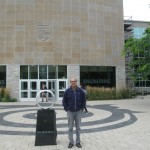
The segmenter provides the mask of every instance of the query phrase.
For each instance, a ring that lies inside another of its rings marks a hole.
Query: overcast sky
[[[123,0],[124,8],[124,16],[132,16],[133,21],[134,20],[145,21],[150,21],[150,0]]]

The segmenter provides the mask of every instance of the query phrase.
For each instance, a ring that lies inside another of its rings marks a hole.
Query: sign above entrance
[[[48,109],[52,108],[53,104],[54,106],[55,100],[55,96],[51,90],[42,90],[38,92],[36,96],[36,102],[39,107],[40,108],[44,109]]]

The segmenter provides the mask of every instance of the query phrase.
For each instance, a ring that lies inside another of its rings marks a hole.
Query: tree
[[[139,80],[139,77],[142,80],[147,80],[150,75],[150,28],[147,28],[142,38],[140,39],[133,38],[129,38],[126,42],[124,46],[124,52],[126,56],[129,60],[127,64],[128,69],[127,73],[130,78],[134,83]]]

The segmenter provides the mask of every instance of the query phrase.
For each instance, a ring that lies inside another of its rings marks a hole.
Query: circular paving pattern
[[[137,119],[133,111],[125,109],[121,109],[112,105],[107,104],[105,105],[101,105],[87,106],[89,110],[89,114],[85,114],[83,111],[82,118],[82,133],[91,133],[105,131],[119,128],[127,126],[137,121]],[[0,108],[1,109],[0,116],[0,134],[13,135],[35,135],[36,127],[36,123],[37,109],[38,109],[34,104],[33,106],[29,105],[1,105]],[[62,106],[57,104],[57,105],[53,106],[56,112],[56,117],[57,133],[60,134],[67,134],[67,130],[68,130],[67,126],[67,122],[66,113],[63,109]]]

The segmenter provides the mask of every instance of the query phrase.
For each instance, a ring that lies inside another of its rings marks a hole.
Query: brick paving
[[[138,97],[134,99],[128,100],[120,100],[98,101],[88,101],[87,106],[90,113],[88,114],[83,113],[82,120],[82,124],[81,143],[84,148],[79,148],[85,150],[150,150],[150,96],[144,96],[144,98]],[[26,102],[4,103],[0,103],[0,150],[62,150],[66,150],[68,145],[67,129],[67,125],[66,112],[64,111],[59,100],[54,106],[56,112],[57,136],[57,145],[39,146],[35,146],[36,115],[38,107],[36,106],[35,102]],[[72,149],[79,149],[75,145]]]

